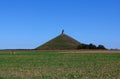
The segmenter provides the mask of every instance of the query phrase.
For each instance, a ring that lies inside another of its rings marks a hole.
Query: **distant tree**
[[[82,47],[83,45],[83,49],[89,49],[89,45],[87,44],[83,44]]]
[[[77,49],[89,49],[88,45],[86,44],[82,44],[78,45]]]
[[[97,49],[107,49],[102,45],[98,45]]]
[[[96,45],[95,45],[91,43],[89,45],[89,49],[97,49]]]

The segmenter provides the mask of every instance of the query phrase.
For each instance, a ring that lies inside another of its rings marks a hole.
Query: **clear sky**
[[[29,49],[34,48],[59,35],[60,34],[62,29],[64,29],[65,33],[79,41],[83,43],[92,43],[97,45],[102,44],[106,47],[109,48],[116,48],[120,49],[120,0],[0,0],[0,49]]]

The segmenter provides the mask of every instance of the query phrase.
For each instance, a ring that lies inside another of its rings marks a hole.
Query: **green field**
[[[56,52],[45,52],[25,51],[18,51],[14,53],[12,53],[9,51],[0,51],[0,79],[120,79],[120,53],[83,53],[76,53],[68,52],[64,53]]]

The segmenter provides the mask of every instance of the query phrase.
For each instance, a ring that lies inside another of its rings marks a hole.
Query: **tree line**
[[[97,46],[91,43],[89,44],[82,44],[78,45],[77,49],[106,49],[104,45],[99,45]]]

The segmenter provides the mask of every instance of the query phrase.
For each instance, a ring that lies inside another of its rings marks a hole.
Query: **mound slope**
[[[77,49],[78,45],[80,45],[80,42],[79,42],[73,38],[67,35],[62,33],[63,34],[61,34],[58,36],[49,41],[42,45],[36,48],[38,50],[72,50]]]

